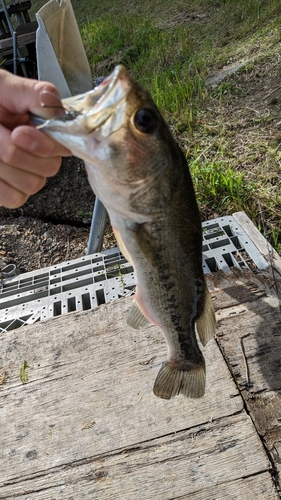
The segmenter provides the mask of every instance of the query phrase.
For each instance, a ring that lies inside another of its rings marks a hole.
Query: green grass
[[[195,190],[197,195],[197,200],[203,212],[222,213],[231,213],[242,210],[246,211],[254,192],[254,185],[247,182],[244,173],[235,171],[230,165],[223,162],[215,161],[203,161],[199,159],[194,159],[190,161],[189,166],[192,176]]]
[[[108,75],[117,64],[124,64],[132,73],[136,79],[148,89],[171,127],[177,140],[188,157],[199,204],[204,218],[230,213],[243,209],[260,228],[262,216],[267,235],[276,248],[280,249],[281,192],[280,171],[281,162],[280,143],[275,125],[281,118],[281,94],[275,94],[267,101],[264,95],[279,86],[280,79],[278,67],[280,55],[281,0],[183,0],[148,0],[136,1],[120,0],[116,2],[109,0],[72,0],[93,76]],[[205,82],[207,77],[219,73],[221,69],[242,62],[247,62],[244,67],[214,88],[207,88]],[[34,0],[34,10],[39,8],[46,1]]]

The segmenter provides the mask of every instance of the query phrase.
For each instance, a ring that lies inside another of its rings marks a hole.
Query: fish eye
[[[146,108],[142,108],[137,111],[134,117],[134,124],[137,129],[141,132],[145,134],[150,134],[154,132],[156,130],[158,122],[157,116],[153,110]]]

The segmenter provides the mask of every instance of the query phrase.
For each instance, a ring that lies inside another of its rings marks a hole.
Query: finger
[[[56,156],[71,156],[71,151],[65,147],[55,141],[44,133],[32,127],[28,126],[21,126],[16,128],[12,131],[11,138],[13,144],[19,147],[24,150],[32,153],[38,156],[49,158]]]
[[[24,171],[9,165],[3,165],[2,166],[0,162],[1,182],[3,184],[9,186],[9,190],[11,198],[7,197],[8,195],[4,193],[5,206],[8,204],[14,206],[19,203],[22,204],[22,199],[36,193],[44,186],[46,182],[46,178],[38,175],[24,172]],[[3,201],[0,197],[0,204],[3,204]]]
[[[5,183],[17,191],[21,191],[25,195],[29,196],[36,193],[45,185],[46,181],[46,177],[45,177],[13,167],[9,165],[3,164],[0,163],[0,171],[1,181]]]
[[[28,172],[45,177],[51,177],[57,173],[61,164],[61,156],[55,156],[51,158],[47,157],[47,158],[37,156],[16,146],[11,140],[11,132],[0,125],[0,143],[5,144],[5,147],[0,148],[0,162],[1,167],[0,176],[1,178],[2,164],[20,169],[23,173]]]
[[[4,70],[0,70],[1,91],[2,95],[5,95],[5,103],[1,104],[8,110],[17,115],[31,112],[47,119],[56,115],[57,109],[61,104],[59,93],[55,86],[48,82],[39,82],[36,80],[19,77],[12,74]],[[42,106],[46,101],[45,93],[48,97],[48,107],[44,107]]]
[[[9,209],[14,209],[19,207],[24,204],[27,200],[28,196],[20,191],[14,188],[2,180],[0,178],[0,206],[3,206]],[[1,170],[1,165],[0,168]]]

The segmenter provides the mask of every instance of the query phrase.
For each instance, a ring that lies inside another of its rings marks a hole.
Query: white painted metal
[[[91,309],[125,295],[134,293],[135,285],[135,273],[117,247],[101,253],[97,253],[18,276],[3,279],[3,285],[0,289],[0,333],[48,318],[77,310]],[[226,216],[221,218],[207,221],[202,224],[203,234],[203,269],[206,274],[220,270],[227,271],[230,267],[235,266],[240,269],[264,269],[269,265],[247,234],[233,216]]]

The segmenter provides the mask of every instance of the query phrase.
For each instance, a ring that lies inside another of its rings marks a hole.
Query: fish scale
[[[196,323],[199,338],[204,345],[214,335],[216,326],[213,304],[205,282],[202,267],[202,242],[200,217],[191,178],[186,160],[149,93],[135,81],[123,66],[118,66],[108,78],[92,91],[62,101],[66,113],[48,121],[32,116],[32,120],[41,130],[68,147],[74,155],[84,159],[90,183],[95,193],[107,208],[114,232],[121,251],[134,268],[136,277],[136,295],[127,319],[128,324],[134,328],[143,328],[150,321],[160,328],[167,342],[168,355],[157,376],[153,390],[156,396],[168,399],[179,394],[194,398],[203,397],[205,390],[205,362],[197,341],[195,330]]]

